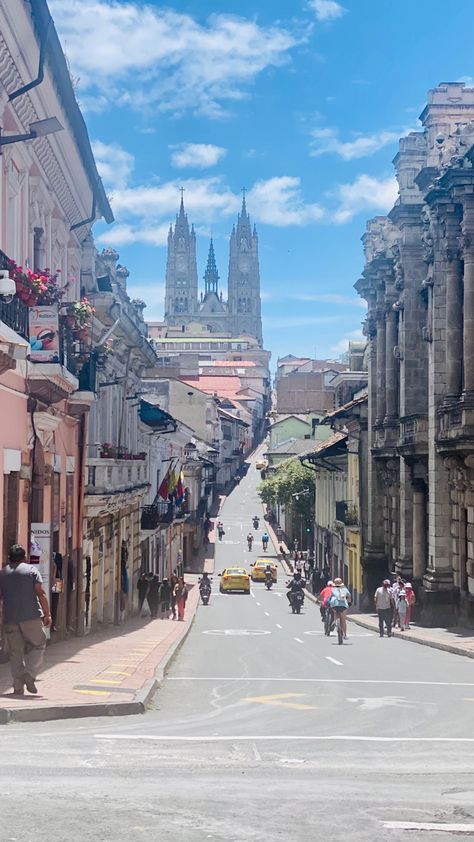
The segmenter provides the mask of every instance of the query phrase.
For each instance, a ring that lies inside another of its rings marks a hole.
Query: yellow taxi
[[[220,587],[219,589],[221,593],[235,591],[242,591],[248,595],[250,592],[250,579],[248,574],[244,568],[240,567],[229,567],[224,569],[220,576]]]
[[[277,581],[277,566],[275,562],[268,559],[257,559],[256,563],[251,564],[252,569],[251,574],[251,578],[253,582],[265,580],[265,572],[268,566],[270,566],[272,571],[272,578],[274,583],[278,582]]]

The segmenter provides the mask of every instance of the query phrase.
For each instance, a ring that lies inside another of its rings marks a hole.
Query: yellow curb
[[[122,675],[128,677],[132,677],[132,674],[127,672],[121,671],[106,670],[103,674],[120,675]]]
[[[110,695],[110,690],[105,691],[95,690],[75,690],[77,693],[85,695],[90,695],[101,696]]]

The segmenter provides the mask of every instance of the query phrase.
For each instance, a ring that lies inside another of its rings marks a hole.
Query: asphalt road
[[[253,584],[251,595],[219,594],[216,574],[210,604],[199,608],[196,621],[149,713],[144,717],[6,726],[0,730],[0,840],[30,842],[95,840],[114,842],[163,839],[167,835],[186,842],[214,839],[218,842],[328,840],[407,842],[414,839],[432,842],[474,837],[474,674],[471,660],[396,639],[381,638],[352,625],[345,645],[323,635],[318,609],[307,601],[302,615],[291,615],[285,595],[285,576],[280,568],[277,585],[268,592],[262,584]],[[249,554],[245,540],[254,513],[260,510],[255,489],[259,476],[254,467],[226,501],[221,514],[226,534],[216,549],[216,573],[229,564],[244,564],[263,556],[259,540]]]

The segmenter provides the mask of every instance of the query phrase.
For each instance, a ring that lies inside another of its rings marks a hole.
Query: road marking
[[[202,633],[204,634],[226,636],[248,636],[267,635],[272,633],[268,630],[240,629],[217,629],[213,630],[204,630]]]
[[[277,628],[282,629],[283,627],[279,624],[277,622],[276,626]]]
[[[297,682],[320,683],[346,683],[350,684],[393,685],[432,686],[463,687],[474,687],[474,683],[460,682],[427,681],[393,680],[356,679],[348,678],[341,679],[329,678],[296,678],[274,677],[255,677],[243,676],[237,677],[215,676],[210,677],[192,676],[167,676],[167,681],[241,681],[264,682]]]
[[[395,743],[408,742],[421,743],[474,744],[474,737],[406,737],[397,735],[392,737],[382,736],[350,735],[323,735],[319,736],[306,734],[302,735],[218,735],[187,736],[179,735],[128,735],[122,734],[95,734],[94,738],[99,740],[146,741],[177,742],[233,742],[237,741],[244,742],[282,741],[313,742],[352,742]]]
[[[377,710],[386,707],[417,708],[420,704],[437,706],[435,702],[412,702],[402,697],[388,696],[386,697],[352,698],[347,698],[347,701],[358,704],[359,710]]]
[[[343,663],[330,656],[325,656],[327,660],[334,664],[338,666],[343,666]]]
[[[280,598],[284,597],[283,596],[283,594],[279,592],[277,592],[277,596]]]
[[[250,591],[251,595],[254,599],[256,598],[255,595],[254,591],[251,589]]]
[[[309,705],[303,703],[287,701],[288,699],[303,698],[307,695],[303,693],[283,693],[285,694],[267,695],[252,697],[245,697],[241,701],[283,707],[294,710],[313,710],[317,708],[315,706]]]
[[[270,616],[269,612],[265,612],[267,611],[264,612],[265,616],[270,617]]]
[[[474,824],[459,824],[414,822],[396,821],[385,821],[383,825],[385,829],[402,830],[435,831],[439,832],[474,835]]]
[[[261,605],[258,601],[256,604],[259,608]]]
[[[294,640],[299,643],[302,644],[304,643],[304,641],[297,637],[294,637]]]

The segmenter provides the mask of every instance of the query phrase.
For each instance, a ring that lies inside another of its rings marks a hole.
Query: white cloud
[[[140,224],[132,225],[119,223],[109,228],[96,238],[97,242],[109,246],[124,246],[139,243],[156,246],[162,246],[166,245],[169,227],[167,223],[160,225],[146,225]]]
[[[345,14],[346,10],[343,6],[334,0],[309,0],[309,5],[315,12],[317,20],[321,22],[324,22],[337,19],[341,17]]]
[[[214,166],[226,155],[226,149],[222,147],[211,144],[187,143],[183,143],[176,146],[169,147],[174,150],[171,159],[172,166],[179,168],[183,168],[192,167],[202,169]]]
[[[177,12],[169,8],[129,1],[107,0],[50,0],[49,5],[73,71],[79,78],[80,99],[89,110],[101,99],[101,106],[127,106],[142,111],[158,110],[178,113],[190,109],[216,118],[225,114],[224,103],[242,98],[253,81],[265,68],[278,67],[290,60],[290,51],[305,38],[295,35],[276,24],[268,27],[260,26],[253,20],[235,15],[215,13],[202,24],[188,14]]]
[[[330,347],[330,352],[335,355],[339,355],[344,353],[348,351],[348,346],[350,341],[361,341],[366,340],[361,329],[357,329],[350,332],[337,341],[334,345]]]
[[[347,161],[371,155],[392,143],[398,142],[404,131],[382,131],[371,134],[357,136],[351,141],[342,141],[337,130],[330,128],[324,128],[311,131],[312,139],[310,155],[316,157],[330,153],[336,154]]]
[[[98,140],[92,142],[92,146],[99,174],[106,185],[112,189],[125,187],[133,170],[135,161],[134,156],[117,144],[106,144]]]
[[[155,283],[147,285],[143,284],[135,284],[129,282],[127,285],[127,293],[131,299],[137,298],[146,302],[147,306],[144,312],[145,321],[161,321],[163,318],[165,290],[165,284],[162,282],[155,284]]]
[[[248,193],[249,205],[252,209],[252,215],[262,222],[276,226],[305,225],[321,219],[324,215],[324,210],[316,203],[305,203],[301,190],[301,179],[297,177],[285,176],[279,176],[257,182]]]
[[[394,176],[379,179],[362,173],[351,183],[341,184],[330,195],[338,199],[339,204],[332,217],[335,222],[341,224],[349,221],[358,213],[364,211],[378,211],[387,212],[393,205],[398,195],[398,184]]]

